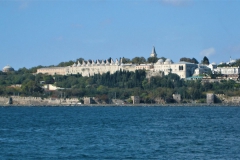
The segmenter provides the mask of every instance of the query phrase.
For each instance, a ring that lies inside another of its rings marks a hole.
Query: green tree
[[[149,57],[147,60],[148,63],[156,63],[158,60],[158,58],[156,57]]]
[[[202,65],[203,64],[209,65],[209,60],[205,55],[202,61]]]
[[[146,63],[146,59],[143,57],[136,57],[132,59],[132,63],[137,64],[141,64]]]
[[[52,76],[50,75],[44,75],[43,77],[43,81],[44,80],[46,84],[53,84],[54,82],[54,80]]]
[[[184,57],[179,59],[181,60],[180,61],[188,62],[198,64],[199,62],[194,58],[190,59],[192,58],[188,58]]]
[[[124,58],[123,56],[122,61],[122,63],[131,63],[131,60],[128,58]]]

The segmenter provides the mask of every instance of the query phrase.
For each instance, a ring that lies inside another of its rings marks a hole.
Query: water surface
[[[240,159],[240,107],[0,107],[0,159],[155,159],[236,159]]]

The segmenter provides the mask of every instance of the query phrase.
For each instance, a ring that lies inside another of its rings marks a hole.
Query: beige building
[[[116,59],[115,63],[111,58],[111,62],[102,60],[102,61],[97,60],[96,62],[94,61],[87,61],[87,64],[84,60],[81,65],[79,61],[70,66],[64,67],[41,68],[37,70],[38,75],[39,73],[53,75],[57,74],[58,75],[63,75],[80,74],[83,76],[92,76],[95,74],[101,74],[109,72],[112,74],[116,72],[117,71],[124,70],[131,71],[135,71],[135,64],[124,64],[118,61],[118,59]]]
[[[123,64],[121,58],[120,60],[116,59],[115,63],[112,59],[110,61],[106,60],[89,61],[85,62],[85,61],[74,63],[73,65],[65,67],[57,67],[45,68],[41,68],[37,70],[37,73],[44,73],[42,74],[56,75],[54,74],[63,75],[80,74],[83,76],[92,76],[95,74],[101,74],[109,72],[112,74],[118,71],[122,70],[129,71],[142,70],[146,70],[153,73],[160,73],[164,75],[168,75],[170,73],[174,73],[180,76],[180,78],[185,78],[189,77],[193,75],[194,71],[197,67],[197,65],[192,63],[184,62],[173,63],[172,60],[168,59],[164,60],[163,59],[159,59],[156,63],[142,64],[138,65],[130,63],[128,64]],[[157,56],[154,46],[152,52],[149,57],[155,57]],[[149,73],[148,75],[154,75]]]
[[[51,67],[49,68],[43,68],[37,69],[37,74],[42,73],[42,74],[57,75],[66,75],[66,67]]]
[[[227,75],[240,74],[240,70],[239,66],[237,67],[218,67],[214,70],[218,73],[220,73],[224,75]]]
[[[92,97],[84,97],[84,104],[92,104],[93,102],[93,101]]]
[[[139,104],[140,102],[140,97],[138,96],[131,96],[131,98],[133,102],[133,104]]]
[[[141,65],[136,65],[135,70],[148,70],[153,69],[153,64],[139,64]]]
[[[170,73],[174,73],[180,76],[180,78],[185,78],[189,77],[193,75],[194,71],[197,67],[197,65],[193,63],[185,62],[183,62],[173,63],[173,61],[169,59],[167,59],[164,61],[163,59],[159,59],[154,65],[154,71],[160,71],[164,73],[164,75],[168,75]]]

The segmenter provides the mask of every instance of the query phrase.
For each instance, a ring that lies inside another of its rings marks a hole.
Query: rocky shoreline
[[[235,104],[217,103],[213,104],[201,103],[171,103],[167,104],[23,104],[0,104],[1,107],[215,107],[213,106],[220,107],[232,107],[232,106],[236,107],[240,107],[240,104]]]

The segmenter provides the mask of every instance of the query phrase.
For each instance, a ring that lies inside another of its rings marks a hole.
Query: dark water
[[[240,107],[2,107],[0,110],[0,159],[240,159]]]

